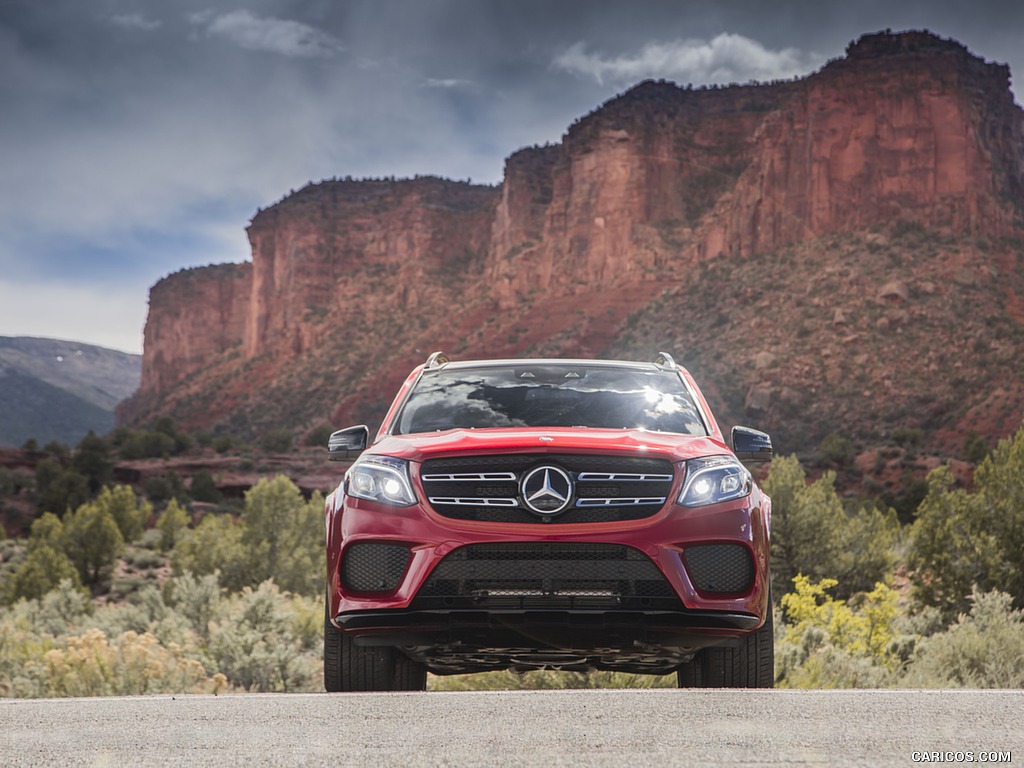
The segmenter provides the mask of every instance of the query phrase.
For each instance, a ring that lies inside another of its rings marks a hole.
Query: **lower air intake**
[[[341,571],[342,586],[349,591],[362,592],[390,592],[397,588],[406,569],[411,554],[408,547],[401,545],[361,542],[350,546],[345,550]]]
[[[704,593],[739,594],[749,592],[754,582],[754,564],[749,550],[745,546],[736,544],[714,544],[693,546],[685,549],[684,556],[686,567],[692,581],[697,590]]]

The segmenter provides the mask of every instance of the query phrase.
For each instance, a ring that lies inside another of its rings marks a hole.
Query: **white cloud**
[[[752,80],[763,81],[788,78],[806,74],[822,63],[818,55],[803,52],[793,47],[772,51],[756,41],[740,35],[723,33],[708,41],[694,39],[647,43],[638,53],[609,57],[587,51],[585,43],[577,43],[555,58],[553,67],[575,74],[593,78],[600,84],[611,83],[615,84],[630,83],[646,78],[663,78],[698,84],[745,82]]]
[[[344,48],[336,37],[301,22],[270,17],[259,17],[246,10],[237,10],[215,17],[207,13],[191,14],[188,18],[193,24],[205,26],[208,35],[221,37],[249,50],[271,52],[290,57],[306,58],[331,57]]]
[[[142,351],[142,335],[146,312],[146,285],[116,286],[89,283],[73,284],[61,282],[11,282],[0,278],[0,336],[32,336],[80,341],[137,354]]]
[[[449,79],[427,78],[424,83],[425,87],[436,88],[442,88],[449,89],[472,85],[471,81],[453,78]]]
[[[155,19],[149,19],[138,13],[115,15],[109,18],[114,25],[127,29],[143,31],[147,32],[156,30],[162,26],[163,22]]]

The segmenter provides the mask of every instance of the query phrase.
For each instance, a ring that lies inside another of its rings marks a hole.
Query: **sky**
[[[1019,0],[622,0],[0,0],[0,336],[39,336],[79,341],[140,354],[150,286],[178,269],[250,259],[245,228],[254,214],[309,182],[336,177],[372,178],[429,175],[493,184],[501,182],[504,159],[523,146],[557,142],[573,121],[646,77],[696,85],[790,78],[813,73],[864,33],[924,29],[958,40],[983,59],[1010,64],[1019,104],[1024,93],[1024,3]]]

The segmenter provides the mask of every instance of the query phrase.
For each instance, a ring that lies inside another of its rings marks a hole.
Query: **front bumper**
[[[419,505],[398,509],[338,495],[329,499],[327,520],[329,614],[336,625],[363,645],[499,647],[517,645],[559,648],[662,646],[689,649],[725,644],[758,629],[768,612],[769,552],[766,499],[756,489],[752,497],[701,508],[684,508],[671,503],[651,518],[628,522],[563,525],[494,524],[449,519]],[[671,604],[658,600],[590,610],[584,601],[554,608],[532,605],[526,598],[520,606],[497,603],[489,607],[475,607],[460,599],[449,604],[418,600],[438,566],[452,553],[465,547],[540,543],[563,545],[618,545],[642,553],[671,590]],[[409,558],[393,588],[375,592],[346,588],[340,569],[347,550],[355,544],[372,542],[407,547]],[[749,552],[753,572],[749,587],[739,592],[715,593],[699,588],[700,580],[692,578],[685,553],[697,546],[736,545]]]

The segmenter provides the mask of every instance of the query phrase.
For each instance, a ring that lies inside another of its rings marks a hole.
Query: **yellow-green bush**
[[[894,590],[879,582],[870,593],[858,595],[857,606],[837,600],[825,593],[837,585],[837,580],[827,578],[815,583],[800,574],[794,580],[794,591],[783,596],[781,602],[784,620],[776,639],[776,680],[779,687],[802,688],[827,688],[878,687],[892,684],[897,677],[899,660],[893,648],[897,610],[897,596]]]

